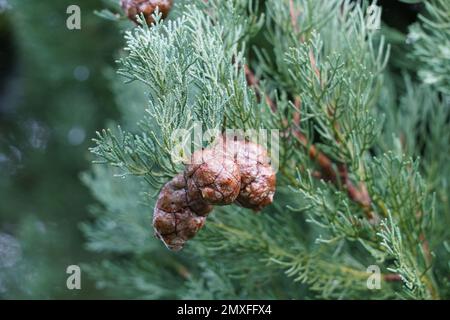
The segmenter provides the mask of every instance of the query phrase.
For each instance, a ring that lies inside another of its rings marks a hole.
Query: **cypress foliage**
[[[371,3],[340,0],[312,1],[308,0],[212,1],[177,1],[169,18],[165,22],[155,16],[155,25],[134,28],[126,33],[126,53],[120,61],[119,73],[132,83],[119,88],[118,96],[138,85],[147,93],[148,103],[135,110],[122,109],[125,119],[133,113],[138,122],[125,128],[113,126],[99,133],[92,151],[105,166],[94,166],[93,172],[84,174],[84,180],[100,201],[96,223],[83,226],[92,250],[110,253],[109,259],[88,268],[103,286],[119,289],[131,297],[164,298],[389,298],[436,299],[448,297],[449,245],[449,98],[448,94],[450,37],[448,1],[427,1],[418,22],[411,26],[407,35],[384,26],[372,12]],[[279,130],[279,169],[274,203],[256,215],[243,208],[228,206],[216,208],[205,226],[182,252],[172,253],[151,237],[150,218],[159,188],[181,170],[180,163],[173,160],[171,133],[177,129],[188,129],[189,135],[196,121],[206,128],[256,130],[262,128]],[[380,272],[380,287],[375,291],[368,283],[372,268]],[[398,54],[405,55],[410,67],[399,69]]]

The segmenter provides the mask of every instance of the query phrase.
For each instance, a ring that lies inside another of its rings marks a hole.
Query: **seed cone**
[[[185,242],[195,236],[199,229],[203,227],[207,214],[212,211],[213,207],[201,201],[197,201],[195,209],[190,207],[188,201],[185,178],[183,174],[179,174],[170,181],[161,189],[154,211],[153,220],[153,224],[156,236],[162,240],[169,249],[177,251],[183,248]],[[198,211],[202,214],[197,214]]]
[[[252,209],[256,211],[260,211],[266,206],[272,203],[276,187],[276,175],[270,164],[270,158],[263,147],[253,142],[242,140],[222,139],[215,147],[232,156],[239,168],[241,176],[241,189],[239,195],[236,200],[236,203],[246,208]]]
[[[152,15],[155,12],[157,7],[162,14],[162,17],[165,18],[169,13],[173,3],[173,0],[121,0],[121,6],[130,20],[134,21],[137,24],[139,24],[136,18],[136,16],[142,13],[145,17],[146,21],[149,25],[154,22]]]
[[[188,187],[189,193],[200,193],[202,199],[206,202],[213,205],[227,205],[233,203],[239,195],[241,183],[240,182],[240,172],[238,167],[233,158],[225,154],[219,153],[213,149],[198,150],[191,156],[191,164],[186,167],[185,172],[185,176],[188,182]]]
[[[213,205],[227,205],[235,203],[243,207],[259,211],[272,202],[276,187],[276,178],[275,173],[270,164],[270,159],[265,149],[258,144],[244,140],[222,138],[210,148],[199,150],[193,153],[190,163],[185,167],[184,172],[177,175],[161,189],[154,211],[153,222],[155,233],[166,245],[170,250],[180,250],[184,245],[186,241],[194,237],[203,226],[207,216],[213,209]]]

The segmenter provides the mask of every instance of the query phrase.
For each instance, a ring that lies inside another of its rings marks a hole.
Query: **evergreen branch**
[[[134,177],[121,180],[122,184],[104,177],[92,178],[88,183],[106,208],[96,209],[98,224],[82,227],[88,237],[90,250],[115,253],[114,260],[126,253],[133,268],[128,272],[116,264],[104,266],[107,282],[113,270],[121,275],[117,282],[130,291],[135,287],[139,293],[155,289],[153,297],[252,298],[308,297],[335,298],[438,298],[448,294],[442,281],[448,272],[448,222],[448,180],[448,111],[448,96],[442,95],[445,85],[441,56],[438,62],[421,62],[419,67],[426,71],[440,65],[432,74],[440,79],[431,86],[412,86],[412,79],[399,86],[381,82],[389,51],[383,38],[367,28],[364,11],[368,2],[361,4],[345,0],[269,0],[264,3],[248,0],[195,0],[191,4],[179,6],[181,13],[176,21],[136,30],[129,34],[128,56],[122,60],[122,74],[130,80],[139,80],[149,92],[148,117],[144,119],[139,111],[135,116],[141,120],[139,126],[130,128],[130,132],[100,134],[93,152],[105,161],[120,168],[119,174],[141,175],[154,184],[151,192],[157,190],[158,185],[179,170],[168,153],[174,145],[167,133],[179,127],[187,127],[189,132],[193,121],[201,120],[203,127],[254,129],[262,127],[279,129],[282,133],[280,144],[280,180],[289,184],[278,183],[275,202],[260,215],[252,215],[239,208],[221,208],[208,218],[208,224],[189,245],[187,254],[171,255],[149,238],[145,230],[154,195],[145,198],[133,187]],[[415,45],[417,59],[425,58],[438,47],[434,41],[447,32],[442,10],[428,9],[429,13],[422,21],[423,34],[427,39]],[[256,51],[257,59],[246,64],[246,45],[254,42],[260,29],[274,49],[271,55],[261,48]],[[366,284],[369,274],[364,270],[374,262],[382,268],[383,290],[368,291]],[[123,195],[113,188],[93,184],[93,180],[117,185],[128,192]],[[422,159],[421,163],[404,159],[403,154]],[[405,86],[407,92],[398,105],[398,94]],[[380,112],[387,113],[386,122],[381,126]],[[380,224],[371,223],[380,216],[384,218]],[[266,7],[265,15],[260,13],[259,4]],[[395,78],[386,72],[385,77],[395,83]],[[169,291],[161,281],[167,277],[168,282]]]
[[[446,95],[450,95],[450,70],[448,62],[450,58],[450,2],[443,0],[430,0],[425,2],[426,14],[419,16],[421,23],[412,25],[407,40],[412,46],[413,51],[410,53],[410,57],[421,64],[418,71],[419,76],[425,84],[433,86]]]
[[[361,182],[358,189],[349,178],[346,166],[343,163],[338,165],[339,176],[335,171],[333,161],[323,153],[319,151],[315,145],[309,143],[308,138],[299,130],[300,118],[300,99],[296,98],[294,104],[296,111],[294,115],[294,121],[290,131],[291,133],[297,140],[307,151],[310,158],[316,162],[321,169],[322,174],[318,177],[330,181],[338,186],[342,186],[347,191],[349,198],[359,204],[366,214],[369,220],[377,224],[379,221],[374,212],[370,209],[371,203],[371,199],[367,192],[365,185]],[[250,87],[254,87],[258,98],[261,99],[260,95],[264,95],[266,103],[268,104],[272,112],[276,113],[277,109],[276,103],[271,99],[269,95],[260,92],[259,81],[249,67],[245,64],[244,68],[247,81]],[[296,181],[293,178],[291,182]],[[286,171],[282,172],[286,175]],[[297,185],[295,182],[293,185]]]
[[[278,244],[279,239],[270,238],[265,229],[259,223],[255,225],[252,231],[243,225],[238,228],[230,221],[226,223],[219,221],[208,224],[207,230],[200,236],[209,238],[208,250],[220,250],[221,256],[231,255],[235,252],[243,256],[253,257],[256,253],[257,261],[266,262],[265,268],[271,266],[282,269],[288,277],[293,277],[295,282],[299,282],[309,284],[311,289],[321,294],[326,298],[340,296],[350,288],[354,290],[367,290],[365,284],[369,273],[346,264],[327,261],[321,253],[311,253],[297,245],[287,251],[284,246]],[[389,274],[381,274],[381,279],[387,283],[398,281],[398,276]],[[239,272],[245,272],[242,260]],[[244,223],[248,223],[255,219],[251,219]],[[202,241],[197,244],[203,246]]]
[[[407,297],[419,299],[429,298],[438,299],[439,296],[432,279],[424,271],[423,275],[416,272],[421,268],[416,264],[416,260],[408,253],[403,244],[400,230],[394,222],[391,214],[388,219],[383,221],[382,224],[383,228],[379,235],[382,239],[382,245],[388,249],[388,252],[394,256],[396,260],[396,267],[388,269],[399,274],[400,274],[403,283],[408,290]]]

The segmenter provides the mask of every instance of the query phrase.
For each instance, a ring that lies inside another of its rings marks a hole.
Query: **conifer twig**
[[[335,170],[333,161],[326,155],[318,149],[315,145],[310,143],[306,136],[298,130],[300,122],[300,113],[296,112],[294,115],[294,126],[291,126],[291,132],[300,144],[308,150],[308,154],[310,158],[317,163],[321,170],[320,174],[314,175],[317,177],[333,183],[338,186],[341,184],[347,192],[350,199],[359,205],[360,205],[370,222],[374,224],[379,224],[379,217],[370,208],[372,202],[370,196],[364,183],[360,182],[358,187],[354,185],[354,184],[349,177],[347,167],[343,164],[337,164],[338,174]],[[256,89],[257,98],[261,101],[261,90],[259,86],[259,82],[252,70],[246,65],[243,66],[248,84]],[[277,107],[274,101],[266,94],[264,94],[265,101],[270,107],[273,112],[275,112]],[[299,110],[301,104],[300,100],[297,96],[294,103]]]
[[[324,172],[326,178],[336,184],[341,183],[344,188],[345,188],[350,199],[361,206],[367,217],[372,224],[378,224],[380,220],[376,213],[370,208],[372,201],[364,182],[359,182],[358,187],[353,183],[349,177],[348,173],[348,169],[346,165],[342,163],[337,165],[338,176],[333,168],[333,163],[327,156],[320,152],[312,145],[309,148],[310,158],[315,159]],[[292,27],[299,34],[297,19],[300,13],[294,6],[293,0],[290,0],[289,8]],[[313,53],[310,50],[309,55],[310,64],[312,69],[318,78],[321,79],[319,70]],[[294,134],[305,148],[308,144],[307,138],[302,134],[296,130],[294,130]],[[301,103],[299,97],[296,97],[295,104],[299,111]],[[293,118],[298,127],[300,123],[300,115],[298,110],[298,116]],[[332,108],[327,108],[330,115],[333,113]],[[338,126],[337,122],[334,128],[337,132]],[[300,37],[300,42],[304,42],[304,38]]]

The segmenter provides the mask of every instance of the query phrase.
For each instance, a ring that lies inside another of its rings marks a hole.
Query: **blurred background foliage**
[[[99,0],[39,0],[0,0],[0,260],[0,298],[89,298],[110,296],[86,277],[82,280],[83,290],[66,290],[66,269],[68,265],[101,260],[100,256],[86,250],[80,224],[90,221],[89,206],[95,202],[90,193],[80,180],[80,173],[88,169],[90,165],[90,157],[87,151],[96,130],[105,127],[105,122],[118,116],[118,106],[126,105],[127,98],[139,93],[129,91],[118,97],[112,94],[114,87],[121,85],[114,72],[114,60],[123,44],[122,32],[116,23],[99,18],[93,11],[103,9],[104,3]],[[389,1],[378,1],[383,7],[384,32],[393,46],[393,51],[390,68],[394,73],[401,68],[413,68],[404,55],[407,27],[416,20],[422,6],[416,3]],[[82,30],[68,30],[66,26],[66,8],[72,4],[80,5],[82,15]],[[128,119],[131,124],[136,119]],[[129,26],[129,22],[120,22]]]
[[[76,4],[81,7],[82,30],[70,30],[66,29],[66,8],[75,1],[59,1],[9,0],[1,1],[3,8],[0,14],[0,230],[0,297],[19,298],[57,298],[78,296],[77,292],[86,297],[91,295],[88,281],[83,279],[84,290],[68,291],[65,284],[67,266],[92,259],[83,248],[83,239],[78,224],[87,218],[87,205],[93,202],[87,189],[80,184],[79,173],[89,167],[87,150],[95,130],[102,126],[106,118],[115,117],[115,104],[111,92],[107,69],[114,64],[114,55],[123,39],[115,25],[94,15],[94,10],[103,8],[101,1],[77,0]]]

